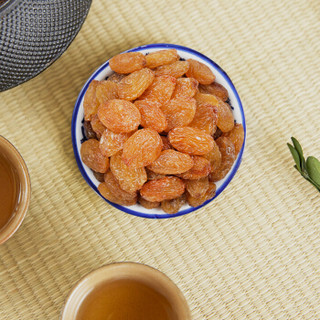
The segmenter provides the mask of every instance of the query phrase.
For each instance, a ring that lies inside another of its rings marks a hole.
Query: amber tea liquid
[[[132,279],[117,279],[119,280],[109,281],[99,286],[89,293],[81,304],[77,313],[76,320],[177,320],[178,318],[173,308],[167,298],[151,287],[140,281]]]
[[[0,231],[9,221],[13,217],[17,203],[19,192],[20,192],[19,183],[15,169],[12,166],[8,158],[2,154],[0,154]]]

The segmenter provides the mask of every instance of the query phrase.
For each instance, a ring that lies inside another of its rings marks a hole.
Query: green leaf
[[[309,156],[307,159],[306,163],[306,167],[309,177],[318,185],[320,185],[320,161],[316,158],[312,156]]]
[[[300,144],[296,138],[292,137],[291,138],[291,139],[295,148],[298,153],[300,160],[300,167],[303,169],[301,170],[306,170],[306,163],[304,157],[302,148]]]
[[[300,158],[298,152],[291,144],[287,143],[288,146],[291,153],[296,164],[297,168],[298,171],[301,172]]]

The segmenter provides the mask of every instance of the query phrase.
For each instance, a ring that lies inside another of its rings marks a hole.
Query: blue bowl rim
[[[193,49],[184,46],[173,44],[161,43],[144,45],[127,50],[121,53],[139,51],[145,49],[163,49],[165,48],[181,50],[192,54],[212,65],[221,72],[223,77],[232,89],[238,103],[240,110],[244,132],[244,141],[235,163],[228,177],[219,188],[214,197],[208,200],[198,207],[191,207],[174,214],[148,214],[131,210],[130,208],[113,203],[103,197],[86,173],[79,155],[76,144],[76,120],[81,101],[91,81],[102,71],[109,65],[109,59],[104,63],[91,75],[82,88],[77,98],[72,116],[71,127],[72,144],[75,157],[80,171],[83,177],[89,185],[100,197],[119,210],[132,215],[144,218],[155,219],[159,219],[172,218],[184,215],[197,210],[203,207],[213,200],[227,187],[237,171],[241,163],[246,140],[246,122],[243,107],[238,92],[226,72],[216,63],[201,53]]]

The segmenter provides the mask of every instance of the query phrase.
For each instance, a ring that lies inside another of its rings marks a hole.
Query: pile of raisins
[[[153,52],[147,55],[137,52],[119,54],[110,60],[110,68],[115,72],[105,81],[91,81],[84,98],[84,126],[87,139],[81,146],[81,157],[83,162],[94,171],[95,177],[101,182],[98,189],[102,196],[114,203],[127,206],[139,203],[147,209],[160,207],[165,213],[174,214],[186,203],[195,208],[214,196],[216,189],[215,182],[224,178],[232,166],[243,144],[244,132],[241,124],[235,124],[231,108],[228,102],[228,92],[223,86],[215,82],[215,76],[209,68],[201,62],[191,59],[182,61],[175,49]]]

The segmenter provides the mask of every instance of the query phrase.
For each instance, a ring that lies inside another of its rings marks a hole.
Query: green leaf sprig
[[[320,192],[320,161],[316,158],[310,155],[305,161],[302,148],[299,142],[293,136],[291,138],[293,145],[287,143],[287,144],[295,162],[295,167],[304,178],[308,181]]]

